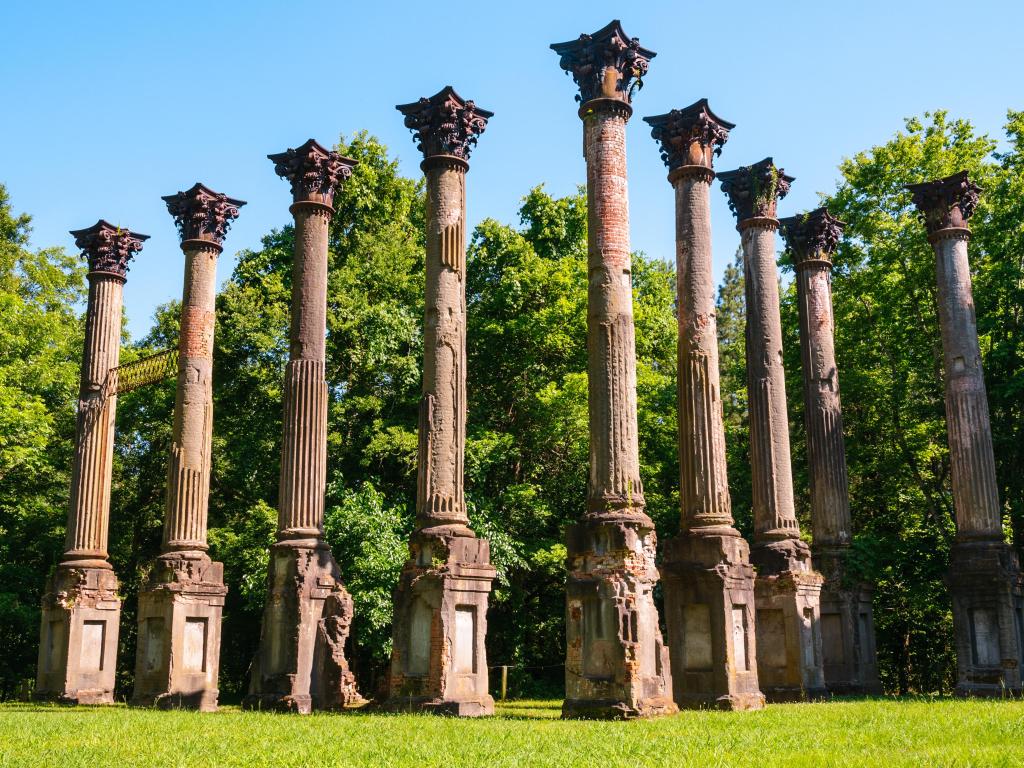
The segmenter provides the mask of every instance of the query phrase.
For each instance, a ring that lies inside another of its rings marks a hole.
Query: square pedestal
[[[821,627],[824,676],[826,687],[831,694],[855,695],[876,695],[882,692],[878,674],[877,657],[870,590],[864,585],[847,583],[842,553],[820,553],[816,550],[814,556],[815,565],[824,577],[820,601]]]
[[[755,587],[758,679],[768,702],[800,701],[826,698],[828,694],[825,689],[820,617],[820,592],[824,580],[821,574],[812,569],[809,546],[799,539],[786,539],[759,543],[752,549],[751,558],[757,570]]]
[[[118,581],[112,569],[59,567],[49,581],[42,603],[41,632],[35,698],[78,704],[113,704],[121,602],[118,596]]]
[[[216,711],[218,698],[218,678],[222,612],[227,589],[223,583],[223,566],[206,558],[197,559],[159,560],[139,595],[137,649],[133,705],[196,709],[204,711]]]
[[[362,705],[366,702],[359,694],[344,652],[353,614],[352,598],[342,585],[337,565],[327,545],[322,542],[301,543],[286,541],[272,545],[268,579],[268,596],[262,623],[260,648],[254,661],[249,694],[243,702],[245,708],[290,711],[306,714],[315,709],[330,710]]]
[[[1016,554],[1010,546],[1001,542],[955,543],[951,553],[951,567],[946,579],[952,597],[955,640],[957,651],[958,681],[955,694],[962,696],[995,696],[1020,695],[1022,686],[1021,669],[1024,640],[1024,597],[1022,593],[1022,576]]]
[[[563,718],[624,719],[672,714],[678,710],[673,701],[668,649],[664,645],[652,592],[659,576],[655,565],[656,536],[649,521],[591,519],[572,526],[567,530],[567,616],[566,695],[562,712]]]
[[[461,716],[493,715],[494,703],[488,692],[488,675],[485,643],[488,596],[496,573],[489,561],[489,542],[480,538],[434,535],[414,537],[410,544],[410,558],[404,566],[396,592],[389,694],[384,707],[395,712],[415,710]]]
[[[714,708],[732,710],[761,709],[766,699],[759,689],[756,660],[754,571],[749,562],[748,545],[740,536],[697,536],[685,533],[667,543],[661,570],[663,583],[674,701],[681,708]]]

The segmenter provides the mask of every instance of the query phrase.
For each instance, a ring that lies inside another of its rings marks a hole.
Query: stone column
[[[738,710],[763,708],[764,698],[758,687],[755,647],[754,570],[750,564],[748,544],[734,527],[728,486],[720,388],[712,254],[709,188],[714,178],[713,156],[719,154],[734,125],[715,116],[704,99],[686,108],[643,119],[650,124],[675,191],[678,327],[678,397],[681,534],[666,544],[662,566],[674,699],[680,707],[713,707]]]
[[[245,203],[196,184],[190,190],[162,198],[175,220],[186,261],[179,338],[178,376],[161,553],[139,593],[137,649],[133,704],[168,708],[181,707],[212,711],[217,709],[221,614],[227,589],[223,582],[223,564],[212,562],[206,552],[213,407],[212,378],[217,261],[227,229]]]
[[[1024,598],[1020,566],[1013,548],[1004,542],[989,413],[977,332],[968,255],[969,230],[966,225],[977,204],[980,188],[969,180],[966,171],[945,178],[909,187],[935,252],[938,293],[938,305],[944,357],[945,400],[953,498],[957,530],[947,581],[951,594],[958,662],[958,695],[995,696],[1021,692],[1022,634],[1024,630]]]
[[[821,207],[810,213],[781,220],[782,231],[795,264],[799,306],[805,423],[809,466],[814,563],[825,578],[821,595],[821,630],[825,684],[831,693],[880,693],[870,592],[866,585],[851,582],[846,575],[845,562],[851,542],[851,519],[841,405],[833,336],[834,326],[831,293],[832,257],[845,225]]]
[[[416,529],[409,543],[410,557],[403,568],[395,595],[392,654],[387,707],[394,710],[411,709],[464,716],[492,715],[495,703],[489,694],[485,643],[488,596],[496,573],[489,561],[489,541],[476,537],[468,525],[464,494],[464,462],[466,407],[465,186],[469,155],[493,114],[462,98],[449,86],[431,97],[398,107],[424,156],[421,167],[426,176],[427,209],[423,395],[420,406]]]
[[[779,289],[775,251],[776,201],[786,194],[793,180],[767,158],[757,164],[718,174],[742,236],[746,310],[746,357],[753,496],[754,542],[750,558],[757,569],[755,588],[757,608],[757,658],[759,683],[769,701],[784,701],[825,696],[820,631],[820,591],[823,578],[812,569],[810,549],[801,539],[794,506],[782,346]]]
[[[352,599],[342,584],[339,569],[323,536],[324,501],[326,488],[327,400],[325,369],[328,238],[335,190],[350,177],[355,161],[328,150],[311,139],[298,148],[267,156],[274,162],[276,173],[290,181],[294,201],[290,209],[295,218],[290,341],[290,359],[285,372],[283,438],[277,542],[272,546],[268,579],[268,597],[263,617],[260,647],[254,665],[246,706],[308,713],[313,709],[343,708],[363,703],[343,651],[353,613]]]
[[[120,611],[119,584],[107,558],[108,533],[117,387],[116,373],[122,329],[122,294],[129,262],[149,237],[100,221],[91,228],[71,232],[88,263],[89,288],[81,378],[65,553],[48,583],[42,603],[41,634],[35,697],[84,704],[113,704]]]
[[[655,54],[625,35],[617,20],[593,34],[551,46],[578,87],[579,116],[583,121],[588,198],[588,347],[590,462],[587,508],[582,520],[567,531],[567,617],[566,695],[562,715],[568,718],[634,718],[675,712],[668,652],[663,643],[653,593],[657,580],[655,527],[646,512],[638,456],[636,381],[626,161],[626,124],[632,113],[631,96]]]

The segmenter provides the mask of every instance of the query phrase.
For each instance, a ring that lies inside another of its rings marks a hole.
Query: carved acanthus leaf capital
[[[795,216],[785,218],[780,221],[781,232],[786,242],[788,250],[792,253],[796,264],[809,260],[831,260],[846,224],[830,214],[826,208],[822,207],[810,212]]]
[[[769,157],[751,166],[743,166],[735,170],[719,173],[723,191],[727,196],[730,208],[739,222],[753,218],[775,218],[777,201],[787,195],[794,178],[785,174],[784,170],[775,166],[773,158]]]
[[[182,241],[197,240],[204,240],[220,246],[232,221],[239,216],[239,208],[245,205],[245,201],[229,198],[224,194],[215,192],[198,182],[188,190],[171,195],[161,197],[166,203],[168,211],[174,219]]]
[[[101,219],[93,227],[69,232],[75,239],[75,244],[82,252],[88,263],[90,272],[103,272],[112,273],[124,277],[128,270],[128,263],[134,255],[142,250],[143,243],[149,236],[133,232],[113,225]]]
[[[966,170],[944,178],[906,186],[912,195],[912,199],[929,234],[952,228],[966,228],[968,219],[973,215],[979,201],[980,186],[970,181]]]
[[[357,161],[325,148],[313,139],[296,148],[291,148],[281,153],[269,154],[268,158],[274,162],[276,174],[290,181],[292,193],[295,201],[311,201],[333,206],[334,193],[351,175]]]
[[[671,171],[686,165],[698,165],[711,168],[714,155],[720,155],[730,131],[735,125],[716,116],[709,108],[707,99],[703,99],[683,109],[675,109],[665,114],[642,118],[652,127],[651,134],[660,146],[662,160]]]
[[[583,34],[576,40],[553,44],[549,47],[560,56],[560,67],[571,75],[579,89],[576,100],[582,104],[598,98],[616,99],[629,105],[634,91],[642,87],[642,79],[648,70],[650,61],[657,53],[640,46],[637,38],[629,38],[624,32],[620,22],[614,20],[593,34]]]
[[[395,106],[405,116],[404,125],[414,132],[413,140],[426,158],[442,155],[455,157],[468,161],[471,152],[493,113],[477,106],[473,101],[462,99],[451,86],[447,86],[430,98],[421,98],[416,102]]]

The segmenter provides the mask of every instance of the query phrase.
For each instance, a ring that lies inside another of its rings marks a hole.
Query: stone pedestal
[[[634,80],[645,74],[654,52],[641,48],[637,40],[626,36],[617,20],[591,35],[551,46],[579,88],[579,115],[583,123],[588,199],[588,348],[590,469],[586,515],[567,531],[566,695],[562,715],[567,718],[634,718],[675,712],[668,653],[663,644],[653,592],[658,579],[654,525],[646,513],[638,457],[635,344],[633,319],[626,158],[626,124],[633,111],[630,103]]]
[[[745,334],[755,535],[750,559],[757,570],[755,589],[757,609],[757,660],[760,686],[768,701],[787,701],[825,696],[820,629],[820,590],[824,579],[812,569],[809,545],[802,541],[794,507],[777,272],[775,255],[776,205],[793,180],[767,158],[756,164],[720,174],[722,185],[737,220],[742,239],[747,320]]]
[[[466,716],[491,715],[495,708],[489,693],[485,639],[487,602],[495,572],[489,561],[489,542],[476,537],[469,527],[464,495],[464,465],[466,402],[465,189],[469,155],[492,114],[463,99],[449,86],[431,97],[398,107],[424,156],[421,166],[426,176],[427,210],[423,396],[420,409],[417,495],[417,529],[410,540],[409,556],[394,594],[393,649],[386,708]]]
[[[820,208],[808,213],[781,220],[781,227],[797,271],[804,406],[809,468],[814,562],[825,578],[821,598],[821,632],[825,682],[830,692],[851,694],[880,693],[870,595],[867,586],[848,583],[845,562],[852,540],[852,528],[839,382],[834,349],[834,321],[831,293],[832,257],[845,225],[830,215],[826,209]]]
[[[490,715],[494,710],[493,698],[487,693],[488,681],[485,644],[488,597],[496,572],[489,563],[489,546],[486,539],[428,535],[415,537],[410,545],[411,558],[404,566],[395,595],[395,641],[389,683],[390,696],[387,707],[395,710],[424,711],[461,716]]]
[[[283,439],[277,541],[271,548],[268,578],[268,595],[263,617],[259,650],[253,664],[248,698],[242,704],[246,707],[309,713],[313,709],[332,709],[363,704],[343,651],[353,613],[353,605],[329,547],[322,539],[327,455],[327,392],[325,369],[328,236],[335,189],[351,175],[355,161],[328,150],[311,139],[302,146],[269,156],[278,174],[291,182],[295,230],[289,362],[285,374]]]
[[[160,559],[139,594],[137,652],[133,705],[184,708],[212,711],[217,709],[221,617],[227,588],[223,583],[223,566],[204,555],[195,556],[190,553],[188,557]]]
[[[119,582],[111,569],[59,567],[48,583],[42,606],[41,637],[35,697],[74,704],[113,704],[121,602],[118,595]]]
[[[172,440],[168,466],[164,527],[161,553],[139,595],[137,650],[133,704],[169,708],[179,707],[213,711],[217,708],[221,618],[225,595],[222,564],[212,562],[206,553],[213,413],[212,377],[216,290],[216,266],[226,231],[244,203],[196,183],[190,190],[163,198],[179,230],[186,260],[180,325],[177,387]]]
[[[977,331],[968,256],[969,230],[966,225],[976,206],[980,189],[962,172],[939,180],[909,186],[936,255],[939,315],[944,357],[945,405],[951,465],[952,490],[957,529],[947,581],[952,596],[958,672],[957,694],[964,696],[998,696],[1022,692],[1021,666],[1024,661],[1024,597],[1020,565],[1015,552],[1004,542],[988,405]]]
[[[102,704],[113,703],[120,610],[117,579],[107,559],[107,549],[117,386],[122,314],[122,295],[129,261],[148,237],[101,221],[91,228],[71,232],[89,264],[89,291],[76,429],[76,448],[73,466],[65,552],[49,582],[42,602],[41,631],[35,697],[71,703]]]
[[[742,710],[763,708],[764,698],[759,689],[755,653],[754,572],[749,562],[749,548],[733,525],[727,477],[719,372],[710,222],[710,185],[715,176],[711,164],[734,126],[713,115],[704,99],[685,108],[645,119],[652,127],[652,136],[659,142],[676,198],[676,223],[679,385],[678,391],[681,533],[664,548],[662,568],[674,697],[677,706]]]

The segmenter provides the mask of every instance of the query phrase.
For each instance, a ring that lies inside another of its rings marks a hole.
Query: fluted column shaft
[[[423,161],[427,190],[427,222],[423,390],[420,415],[417,502],[418,525],[421,529],[442,526],[470,536],[464,498],[464,462],[466,415],[466,309],[465,286],[465,175],[469,165],[458,157],[432,156]]]
[[[831,293],[831,262],[822,258],[813,258],[797,262],[797,283],[804,392],[805,419],[810,477],[812,530],[815,549],[849,546],[851,538],[851,519],[848,490],[848,479],[838,378],[834,347],[834,320]]]
[[[295,219],[295,245],[292,278],[290,357],[285,376],[283,436],[278,527],[278,539],[320,538],[323,531],[324,501],[326,486],[326,467],[327,393],[325,370],[328,233],[333,207],[322,203],[298,201],[289,208]]]
[[[608,514],[646,517],[638,453],[635,344],[633,316],[625,132],[630,111],[622,105],[611,101],[595,101],[584,117],[584,151],[587,167],[588,217],[588,339],[590,470],[588,493],[588,514],[600,516]]]
[[[798,524],[795,516],[782,345],[778,279],[775,252],[775,233],[778,228],[778,220],[766,217],[754,217],[740,222],[744,258],[746,313],[746,332],[745,339],[753,496],[754,537],[756,543],[799,537]]]
[[[216,269],[220,246],[203,240],[187,240],[181,245],[185,255],[185,274],[181,316],[177,389],[168,481],[162,551],[167,552],[207,550],[207,522],[210,479],[213,405],[212,386],[213,343],[215,320]]]
[[[118,366],[121,336],[123,277],[110,272],[92,271],[88,273],[89,291],[86,315],[85,340],[76,429],[76,449],[72,472],[71,496],[66,541],[62,564],[103,568],[110,568],[107,558],[107,551],[116,404],[116,382],[110,371]]]
[[[951,228],[936,232],[931,237],[937,260],[938,301],[944,359],[947,428],[952,471],[951,475],[958,540],[1002,540],[1001,519],[988,404],[977,331],[968,256],[969,229]]]
[[[676,211],[676,232],[679,384],[677,389],[679,422],[679,449],[681,480],[681,530],[725,528],[734,533],[727,477],[723,418],[720,391],[719,360],[712,266],[712,238],[710,218],[710,185],[716,174],[704,166],[682,166],[669,175],[675,189]]]

